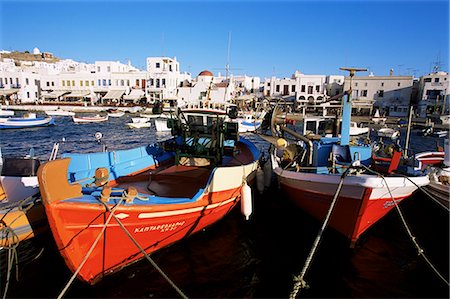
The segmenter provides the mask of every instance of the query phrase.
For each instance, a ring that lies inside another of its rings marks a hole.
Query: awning
[[[0,89],[0,96],[7,96],[18,92],[20,90],[16,89]]]
[[[111,90],[107,92],[107,93],[102,99],[108,100],[109,99],[113,100],[116,99],[120,99],[125,92],[125,90]]]
[[[63,96],[66,98],[80,98],[85,97],[89,95],[90,95],[90,91],[73,91],[70,93]]]
[[[131,90],[130,94],[126,95],[123,96],[123,99],[126,100],[134,100],[132,101],[138,100],[144,96],[144,91],[138,89],[134,89],[132,90]]]
[[[41,95],[45,98],[58,98],[63,95],[70,92],[71,91],[53,91],[48,93],[44,93]]]

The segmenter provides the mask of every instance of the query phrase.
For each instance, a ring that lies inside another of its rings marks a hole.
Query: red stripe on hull
[[[240,188],[208,194],[194,203],[178,204],[178,208],[172,208],[176,205],[166,205],[172,209],[161,210],[162,205],[152,206],[119,206],[113,214],[122,216],[121,222],[145,251],[150,253],[188,236],[214,223],[229,213],[240,199]],[[57,244],[66,263],[72,272],[76,271],[97,237],[100,233],[109,215],[102,204],[91,204],[68,202],[59,202],[59,203],[46,206],[51,228]],[[114,218],[112,218],[105,232],[77,276],[83,280],[93,284],[107,274],[112,273],[144,257],[140,251],[132,242]],[[219,204],[234,197],[235,199],[221,205]],[[206,208],[206,204],[213,205],[213,208]],[[156,218],[151,215],[159,210]],[[177,213],[187,209],[187,213]]]
[[[361,187],[364,189],[361,198],[347,197],[339,196],[330,219],[329,225],[352,241],[352,245],[356,242],[360,235],[388,213],[395,206],[391,198],[369,199],[373,189]],[[281,183],[283,189],[287,194],[291,201],[311,215],[321,221],[323,221],[330,206],[334,194],[327,194],[308,191],[297,188]],[[394,198],[397,203],[409,196]]]

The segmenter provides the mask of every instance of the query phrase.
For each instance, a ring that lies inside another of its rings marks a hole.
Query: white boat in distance
[[[399,137],[400,135],[400,131],[392,128],[386,127],[383,128],[379,129],[377,133],[378,135],[378,137],[384,137],[394,139]]]
[[[146,128],[151,127],[151,123],[149,122],[134,122],[130,123],[127,123],[126,125],[131,128]]]
[[[75,114],[74,112],[65,110],[60,108],[53,110],[45,111],[46,114],[52,116],[74,116]]]
[[[0,118],[0,129],[12,129],[27,128],[54,125],[54,119],[51,117],[43,118],[45,117],[36,117],[35,113],[24,114],[24,117],[4,118]]]
[[[116,110],[112,110],[114,111],[109,111],[107,115],[110,117],[122,117],[125,113],[124,111]]]
[[[0,116],[12,116],[14,115],[14,111],[12,110],[5,110],[0,108]]]
[[[104,122],[108,120],[108,115],[104,116],[101,116],[97,114],[97,115],[88,117],[90,116],[80,117],[72,116],[74,122],[77,123],[93,123]]]
[[[151,125],[152,124],[148,121],[150,120],[149,118],[141,117],[134,117],[136,118],[132,118],[132,122],[130,123],[126,123],[127,126],[131,128],[141,128],[150,127]]]
[[[384,123],[385,122],[387,118],[385,117],[381,117],[380,114],[379,110],[377,109],[373,117],[372,116],[372,121],[376,124],[380,123]]]

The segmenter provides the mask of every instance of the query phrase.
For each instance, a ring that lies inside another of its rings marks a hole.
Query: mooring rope
[[[86,262],[89,257],[92,253],[95,247],[104,233],[106,229],[114,214],[113,213],[122,202],[125,198],[126,197],[122,197],[118,203],[116,204],[112,210],[108,208],[108,211],[110,211],[110,214],[105,222],[105,223],[102,228],[102,229],[95,240],[82,261],[79,266],[58,296],[57,298],[60,299],[64,296],[70,286]]]
[[[299,291],[303,288],[308,288],[307,284],[304,279],[305,274],[309,267],[315,253],[317,249],[323,233],[327,226],[333,210],[337,201],[337,200],[342,188],[344,180],[348,173],[350,168],[348,168],[342,175],[337,189],[327,213],[324,221],[318,233],[308,256],[306,260],[303,268],[301,272],[298,276],[294,276],[295,283],[292,291],[289,298],[293,299],[296,298]]]
[[[420,255],[436,274],[439,278],[445,282],[449,286],[450,286],[449,282],[439,271],[431,262],[425,254],[423,249],[421,248],[407,223],[403,214],[400,208],[394,198],[385,178],[383,175],[363,165],[362,166],[367,170],[381,177],[385,183],[390,196],[393,203],[405,228],[408,235],[415,246],[419,255]],[[406,176],[401,176],[412,182],[415,186],[420,187],[414,183],[411,179]]]
[[[188,298],[181,290],[168,276],[156,263],[145,251],[125,227],[122,222],[121,222],[110,208],[103,202],[102,202],[107,210],[110,212],[110,216],[112,215],[122,229],[134,244],[141,252],[145,257],[152,265],[163,277],[177,292],[182,298],[186,299]]]

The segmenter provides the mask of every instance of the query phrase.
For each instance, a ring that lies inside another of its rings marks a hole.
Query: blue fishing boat
[[[40,127],[45,126],[54,125],[54,119],[51,117],[36,117],[36,114],[32,113],[28,113],[24,117],[4,118],[0,118],[0,129],[20,129],[25,128]]]

